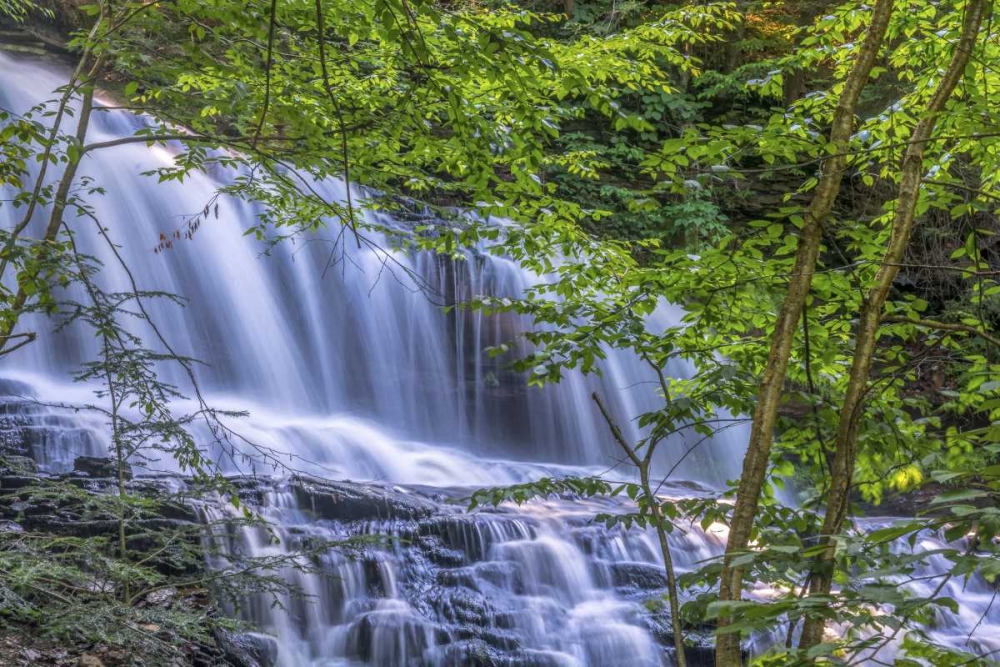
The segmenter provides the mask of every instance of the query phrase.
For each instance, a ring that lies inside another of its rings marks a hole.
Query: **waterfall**
[[[548,389],[527,388],[524,377],[505,371],[503,360],[488,359],[483,348],[507,341],[528,324],[516,314],[492,317],[461,311],[445,314],[432,296],[418,292],[408,273],[416,274],[437,293],[460,298],[484,294],[518,296],[534,279],[509,260],[479,253],[455,263],[428,255],[411,256],[393,251],[347,248],[348,256],[336,270],[325,271],[330,252],[322,237],[281,245],[269,256],[242,234],[260,214],[253,206],[227,197],[218,201],[218,218],[208,217],[191,240],[176,240],[172,249],[153,253],[161,234],[171,235],[187,217],[203,210],[221,184],[200,173],[179,182],[159,182],[142,172],[171,164],[171,150],[139,144],[123,145],[86,155],[80,173],[107,192],[87,198],[141,288],[177,294],[187,300],[186,308],[158,300],[146,300],[152,318],[176,352],[203,360],[197,379],[214,406],[247,409],[251,416],[241,427],[252,438],[301,455],[345,477],[434,484],[442,478],[435,470],[480,466],[476,458],[606,467],[614,461],[614,445],[588,396],[595,388],[605,395],[623,425],[657,400],[637,359],[612,352],[601,380],[573,375]],[[42,317],[31,317],[24,326],[39,333],[38,340],[2,363],[4,374],[47,392],[43,399],[63,400],[60,382],[98,351],[93,336],[72,327],[56,335]],[[0,107],[21,111],[48,98],[63,82],[63,75],[52,67],[0,56],[4,71]],[[735,431],[695,451],[678,475],[718,486],[737,473],[733,463],[744,435]],[[129,290],[128,275],[91,220],[73,220],[79,249],[104,265],[98,280],[109,291]],[[142,119],[122,112],[96,112],[87,142],[98,142],[134,134]],[[187,384],[175,363],[161,370],[168,381]],[[343,183],[326,183],[323,193],[342,201]],[[21,212],[6,205],[0,212],[9,227]],[[471,479],[488,484],[493,471],[477,471]],[[681,376],[689,372],[679,361],[670,371]],[[666,323],[678,313],[665,308],[660,315]],[[404,271],[384,267],[388,256]],[[678,437],[676,456],[687,449]]]
[[[80,173],[106,192],[87,197],[116,250],[85,217],[71,220],[79,250],[104,264],[97,279],[106,290],[130,290],[130,277],[116,255],[121,254],[140,289],[175,293],[188,301],[185,308],[156,299],[148,302],[151,317],[177,353],[202,359],[196,375],[209,405],[250,412],[234,426],[245,438],[287,455],[300,472],[326,479],[381,483],[378,491],[423,509],[405,517],[337,516],[304,501],[303,482],[279,477],[268,482],[260,509],[282,540],[275,544],[257,527],[212,536],[226,550],[260,554],[291,549],[310,538],[337,539],[366,533],[386,536],[389,546],[367,549],[361,558],[332,552],[322,557],[318,573],[286,572],[311,599],[249,600],[232,611],[274,637],[279,665],[497,665],[651,666],[671,664],[668,619],[656,605],[662,598],[661,556],[650,534],[598,527],[588,520],[600,511],[614,511],[616,500],[548,501],[469,516],[443,500],[454,488],[510,484],[549,475],[590,474],[614,467],[618,453],[589,397],[599,390],[630,437],[638,436],[631,418],[657,405],[649,371],[628,354],[610,350],[600,378],[574,374],[546,389],[527,388],[526,379],[485,354],[484,348],[507,341],[530,325],[521,316],[447,312],[405,276],[412,273],[438,293],[458,298],[480,295],[517,297],[537,279],[509,259],[471,252],[464,262],[396,251],[348,248],[349,259],[328,272],[330,230],[306,241],[280,244],[267,257],[244,232],[260,213],[252,205],[226,197],[190,240],[177,240],[171,250],[154,252],[161,234],[169,235],[208,203],[222,183],[198,173],[182,182],[159,183],[142,172],[172,163],[173,150],[139,143],[102,150],[85,156]],[[74,326],[55,333],[49,320],[33,315],[23,322],[39,339],[0,361],[4,410],[33,433],[31,455],[48,471],[68,470],[76,456],[106,454],[109,441],[103,419],[49,405],[93,402],[92,388],[70,381],[72,371],[98,353],[93,335]],[[22,111],[48,98],[66,81],[60,66],[0,56],[0,108]],[[747,432],[741,427],[728,429],[687,456],[675,476],[717,490],[736,475]],[[693,531],[674,537],[681,571],[722,552],[725,534]],[[95,112],[88,142],[132,135],[144,120],[120,110]],[[668,466],[696,442],[679,435],[664,444]],[[665,327],[679,321],[679,310],[665,305],[655,314],[653,324]],[[0,223],[11,229],[21,212],[7,204],[0,208]],[[187,380],[176,364],[162,367],[163,376],[183,387]],[[962,618],[941,623],[956,637],[975,622]],[[224,517],[228,510],[223,504],[202,507],[206,520]],[[328,197],[344,200],[344,183],[321,184]],[[679,360],[666,370],[675,377],[689,376],[692,369]],[[386,275],[387,256],[407,273]],[[134,333],[153,339],[139,321]]]
[[[526,378],[486,355],[484,348],[510,340],[530,324],[522,317],[444,310],[406,278],[410,271],[438,294],[458,300],[480,295],[517,297],[537,279],[509,260],[474,252],[464,262],[388,250],[346,248],[350,256],[333,271],[325,271],[330,252],[323,237],[279,246],[268,257],[243,233],[260,212],[250,204],[226,198],[190,240],[176,240],[172,249],[154,253],[161,234],[170,235],[212,198],[221,183],[202,173],[178,182],[159,183],[142,172],[171,164],[172,151],[139,143],[106,149],[84,158],[80,174],[107,192],[87,199],[141,289],[175,293],[187,299],[186,307],[148,299],[150,315],[176,353],[202,359],[197,380],[212,407],[250,411],[235,427],[247,440],[289,455],[298,470],[326,478],[448,488],[509,484],[545,476],[601,472],[615,465],[618,453],[591,401],[591,391],[600,391],[630,435],[638,435],[630,418],[656,405],[651,376],[635,358],[611,351],[601,379],[571,374],[561,383],[544,389],[526,387]],[[504,646],[526,664],[609,665],[661,665],[667,657],[642,618],[641,600],[622,598],[612,571],[628,562],[659,565],[659,551],[647,540],[594,530],[577,507],[539,517],[535,511],[425,521],[419,526],[318,518],[277,482],[261,508],[283,539],[275,546],[257,528],[219,537],[230,548],[258,554],[294,548],[308,533],[330,538],[369,531],[398,536],[400,532],[463,555],[459,562],[436,563],[421,549],[374,550],[361,560],[334,553],[325,557],[321,574],[286,573],[314,602],[287,599],[279,610],[264,599],[248,601],[235,612],[277,637],[281,665],[330,665],[353,661],[389,666],[425,659],[434,664],[465,664],[477,649]],[[69,381],[71,371],[98,353],[93,335],[70,327],[55,334],[47,320],[33,315],[25,324],[39,339],[0,362],[7,395],[29,416],[42,412],[39,461],[53,472],[68,469],[76,455],[102,455],[109,443],[102,420],[30,402],[78,404],[94,401],[89,388]],[[21,111],[44,100],[66,76],[53,66],[1,56],[0,107]],[[689,455],[677,475],[717,488],[734,475],[743,436],[735,430]],[[91,220],[73,219],[78,249],[103,263],[98,280],[105,290],[129,290],[129,276]],[[103,141],[133,134],[143,121],[131,114],[101,111],[94,114],[88,141]],[[411,588],[428,579],[451,583],[422,608],[415,606]],[[185,379],[176,365],[162,368],[165,378],[185,387]],[[323,193],[342,201],[343,183],[324,183]],[[680,436],[672,446],[675,461],[692,444]],[[666,327],[680,312],[665,306],[657,316]],[[0,211],[9,229],[20,212],[6,205]],[[389,276],[383,266],[388,256],[407,272]],[[477,622],[489,638],[465,636]],[[691,372],[680,361],[668,371],[680,376]],[[226,510],[204,507],[208,520]],[[138,323],[135,333],[154,340]]]
[[[525,387],[524,378],[504,371],[503,361],[488,359],[482,348],[509,340],[528,324],[516,315],[491,317],[460,311],[446,315],[430,295],[418,293],[403,273],[384,268],[387,255],[442,294],[465,297],[484,294],[518,296],[533,278],[507,259],[481,254],[453,263],[428,255],[412,256],[392,251],[346,249],[350,256],[334,270],[324,272],[330,252],[322,237],[280,246],[268,257],[243,233],[260,212],[245,203],[227,197],[218,201],[218,217],[206,220],[191,240],[175,240],[173,249],[154,253],[159,237],[180,228],[185,218],[202,210],[222,184],[200,173],[180,182],[159,182],[142,172],[171,164],[170,149],[127,144],[86,155],[80,173],[107,192],[87,199],[125,259],[140,289],[176,293],[189,301],[186,307],[149,299],[150,314],[177,353],[201,359],[198,381],[215,406],[246,408],[251,415],[246,428],[256,438],[318,457],[314,459],[353,478],[436,483],[376,450],[397,448],[409,453],[447,449],[447,465],[469,454],[512,460],[607,467],[615,448],[590,400],[591,390],[601,390],[624,425],[657,399],[636,359],[612,352],[600,381],[572,375],[559,385],[545,390]],[[5,375],[58,394],[69,373],[98,352],[93,337],[72,329],[53,335],[50,322],[35,316],[24,325],[39,332],[39,340],[3,363]],[[62,74],[50,66],[0,56],[4,72],[0,106],[20,111],[45,99],[64,82]],[[743,436],[735,433],[699,450],[680,475],[717,485],[737,473],[732,463]],[[79,249],[104,264],[99,280],[106,290],[129,290],[128,276],[91,221],[74,220]],[[87,141],[98,142],[134,134],[142,119],[122,112],[96,112]],[[342,201],[343,183],[326,183],[323,193]],[[185,385],[176,363],[162,370],[168,380]],[[0,212],[9,227],[21,212],[7,205]],[[680,361],[669,371],[680,376],[689,372]],[[471,473],[470,483],[488,481],[479,473]],[[664,308],[664,320],[678,315]]]

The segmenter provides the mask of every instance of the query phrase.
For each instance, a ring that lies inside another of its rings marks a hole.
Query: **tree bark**
[[[675,570],[662,514],[652,486],[649,472],[656,444],[651,443],[644,456],[640,457],[635,448],[627,442],[598,393],[594,392],[591,397],[597,405],[615,441],[638,470],[640,479],[640,488],[650,507],[661,553],[664,562],[673,637],[676,656],[675,661],[676,667],[687,667],[684,639],[680,618],[680,602]]]
[[[848,384],[841,408],[825,517],[821,533],[821,543],[826,545],[810,578],[810,595],[821,596],[830,595],[837,536],[842,530],[846,519],[857,453],[858,427],[867,389],[883,308],[898,272],[915,225],[915,215],[924,168],[924,152],[939,117],[962,77],[975,45],[977,34],[991,3],[987,0],[968,0],[961,36],[947,68],[923,116],[916,126],[904,156],[891,234],[883,261],[870,288],[864,296],[855,336],[856,342]],[[800,643],[800,649],[808,649],[822,642],[826,618],[817,615],[806,618]]]
[[[856,106],[880,51],[894,5],[894,0],[878,0],[873,11],[871,23],[855,63],[848,75],[834,114],[830,134],[831,156],[826,160],[800,235],[791,279],[772,334],[767,363],[759,387],[750,436],[734,507],[720,582],[719,599],[723,603],[738,600],[742,593],[742,568],[729,565],[735,553],[744,550],[748,545],[768,465],[779,404],[795,332],[809,292],[821,244],[823,230],[841,186],[842,178],[847,166],[847,151],[854,128]],[[740,634],[734,632],[719,634],[717,642],[716,667],[735,667],[741,664]],[[728,614],[722,613],[717,624],[723,629],[731,622]]]
[[[78,122],[75,134],[75,142],[78,150],[68,160],[53,200],[53,207],[43,237],[45,244],[55,241],[59,231],[72,186],[76,176],[80,161],[85,153],[84,148],[93,106],[93,85],[104,59],[99,56],[90,73],[82,99]],[[19,335],[14,333],[29,297],[23,288],[19,288],[10,306],[12,316],[0,329],[0,356],[17,348],[7,345]],[[14,242],[13,236],[21,232],[30,220],[29,213],[13,232],[10,244]],[[60,102],[60,108],[64,109],[70,100],[65,96]],[[38,195],[34,193],[30,202],[36,202]],[[39,177],[39,183],[44,176],[44,171]],[[50,148],[43,155],[48,156]]]
[[[30,223],[39,202],[53,148],[57,143],[62,122],[73,96],[80,85],[80,78],[92,54],[92,43],[104,19],[102,15],[93,25],[82,53],[59,101],[39,164],[39,171],[33,188],[32,195],[28,201],[25,213],[19,223],[13,229],[0,257],[0,279],[2,279],[9,263],[9,255],[17,239]]]

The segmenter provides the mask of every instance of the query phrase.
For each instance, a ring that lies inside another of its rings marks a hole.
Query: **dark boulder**
[[[36,476],[24,475],[10,474],[8,475],[0,475],[0,491],[8,491],[25,488],[36,484],[38,480]]]
[[[494,649],[479,639],[459,641],[432,649],[431,656],[433,663],[442,667],[500,667],[510,664],[502,655],[498,655]]]
[[[28,476],[38,474],[38,465],[33,459],[27,456],[15,455],[11,454],[9,455],[0,455],[0,475],[6,476],[10,475],[19,476]]]
[[[640,563],[619,562],[608,564],[613,584],[617,587],[624,588],[631,588],[645,590],[654,590],[665,589],[667,585],[665,573],[662,567],[650,564]]]
[[[405,520],[415,520],[429,516],[436,509],[434,504],[422,498],[375,485],[338,483],[322,481],[303,477],[295,477],[290,484],[301,508],[314,513],[321,519],[341,521],[365,521],[390,519]]]
[[[233,667],[274,667],[277,663],[277,655],[278,649],[276,640],[270,636],[253,633],[236,633],[221,628],[217,628],[212,632],[217,644],[223,655],[224,663]]]
[[[90,477],[103,478],[118,478],[118,465],[115,460],[107,457],[101,457],[81,456],[74,459],[74,472],[83,475]],[[126,479],[132,479],[132,471],[129,465],[124,463],[124,471]]]

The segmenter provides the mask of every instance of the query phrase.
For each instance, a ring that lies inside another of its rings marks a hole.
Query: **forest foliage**
[[[327,225],[340,230],[329,255],[333,265],[350,245],[435,252],[460,263],[474,250],[508,256],[545,279],[516,300],[483,297],[455,306],[527,315],[537,324],[524,338],[487,351],[522,371],[531,385],[557,383],[568,373],[598,373],[610,349],[629,350],[646,363],[663,403],[638,419],[644,438],[630,443],[594,395],[612,437],[635,469],[635,480],[552,480],[475,494],[474,505],[522,502],[546,494],[626,495],[635,502],[635,514],[598,517],[609,525],[652,527],[663,539],[678,648],[688,628],[717,623],[719,667],[741,663],[739,637],[786,622],[789,638],[754,660],[759,664],[859,663],[889,643],[903,642],[895,664],[968,664],[976,658],[923,642],[918,624],[956,601],[939,596],[909,597],[898,584],[920,576],[923,557],[897,547],[932,531],[948,538],[946,580],[978,574],[995,583],[1000,509],[1000,232],[995,213],[1000,194],[1000,133],[996,129],[999,54],[993,3],[981,0],[814,3],[471,2],[294,0],[133,2],[107,0],[80,8],[86,25],[69,44],[79,64],[65,90],[26,115],[0,111],[0,178],[23,222],[3,235],[0,349],[6,355],[33,341],[22,316],[37,312],[86,321],[105,342],[104,356],[82,372],[107,382],[102,399],[123,464],[154,439],[202,481],[229,491],[186,431],[191,419],[205,420],[224,441],[228,416],[202,404],[198,415],[178,418],[168,410],[175,390],[148,373],[152,353],[116,325],[122,309],[158,295],[91,293],[90,304],[61,303],[61,286],[88,282],[95,269],[73,249],[76,225],[94,225],[87,197],[114,196],[107,184],[79,184],[75,168],[86,155],[125,143],[166,144],[177,150],[175,164],[149,175],[164,182],[211,170],[232,175],[216,195],[256,202],[261,212],[248,243],[289,243]],[[757,427],[743,475],[722,499],[693,501],[659,497],[655,451],[684,429],[706,438],[742,419]],[[727,525],[732,536],[726,558],[673,580],[667,535],[681,525]],[[97,86],[149,121],[135,136],[94,143],[86,134]],[[862,508],[919,491],[932,498],[913,518],[879,529],[866,528]],[[165,252],[211,221],[214,200],[157,249]],[[314,183],[334,177],[356,186],[343,202],[324,197]],[[665,301],[684,307],[680,325],[657,328],[653,314]],[[690,378],[667,377],[662,369],[679,357],[697,369]],[[133,510],[123,483],[116,511],[123,532]],[[750,581],[779,592],[766,602],[742,595]],[[119,406],[142,404],[145,418],[119,425]],[[408,214],[421,212],[416,225],[388,224],[380,212]],[[136,584],[123,576],[116,599],[128,604]],[[4,7],[19,21],[34,9],[17,1]],[[128,562],[127,539],[104,547]],[[43,207],[50,212],[40,234],[29,224]],[[191,361],[168,354],[190,374]],[[892,604],[892,617],[872,612]]]

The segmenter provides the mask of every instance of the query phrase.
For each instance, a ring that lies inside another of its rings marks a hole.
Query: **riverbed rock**
[[[225,664],[235,667],[274,667],[277,663],[277,644],[273,637],[256,633],[236,633],[218,627],[213,633],[214,638],[225,659]]]
[[[322,481],[305,477],[294,477],[290,485],[302,509],[313,512],[318,518],[341,521],[371,521],[393,519],[414,520],[430,516],[435,511],[435,505],[424,499],[388,488],[374,485],[354,484]]]
[[[0,455],[0,475],[6,476],[11,475],[21,476],[28,475],[33,475],[38,473],[38,465],[33,459],[27,456],[15,455],[11,454],[9,455]]]
[[[608,565],[613,583],[616,587],[649,590],[665,589],[667,585],[665,573],[662,567],[650,564],[642,563],[617,562]]]
[[[101,478],[118,478],[118,465],[115,460],[107,457],[80,456],[75,459],[73,468],[76,473],[90,477]],[[131,468],[128,464],[124,464],[125,479],[132,479],[132,472]]]
[[[442,667],[501,667],[510,663],[494,649],[481,640],[474,639],[454,642],[440,647],[436,647],[432,652],[434,662]]]
[[[172,600],[177,597],[178,593],[177,588],[171,586],[154,591],[145,596],[144,603],[150,606],[154,606],[165,607],[169,606]]]

